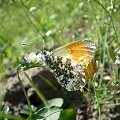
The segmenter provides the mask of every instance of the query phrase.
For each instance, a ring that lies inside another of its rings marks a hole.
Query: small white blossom
[[[98,85],[98,83],[96,82],[94,84],[96,88]]]
[[[33,63],[37,61],[37,58],[36,53],[32,52],[31,53],[26,55],[25,58],[25,60],[29,63]]]
[[[46,32],[46,36],[48,36],[53,32],[50,30]]]
[[[25,59],[27,63],[37,63],[41,62],[44,63],[44,56],[41,52],[37,54],[34,52],[32,52],[28,54],[23,58]]]
[[[120,60],[118,59],[116,59],[115,62],[115,64],[120,64]]]
[[[35,10],[37,8],[33,6],[34,7],[30,7],[29,12],[31,12]]]
[[[120,49],[117,53],[116,60],[115,59],[115,64],[120,64]]]
[[[109,76],[104,76],[104,80],[110,80],[112,78]]]
[[[82,2],[77,5],[81,8],[82,8],[84,4],[83,2]]]
[[[120,54],[120,50],[116,53],[119,54]]]

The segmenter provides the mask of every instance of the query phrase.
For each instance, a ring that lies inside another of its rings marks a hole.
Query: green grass
[[[94,107],[97,99],[97,105],[99,112],[100,119],[102,119],[102,115],[100,109],[101,106],[104,101],[117,101],[118,97],[116,93],[118,90],[113,91],[114,94],[110,95],[107,91],[111,86],[115,88],[116,84],[119,83],[118,70],[119,66],[114,66],[116,52],[120,49],[120,26],[119,22],[120,18],[120,5],[119,0],[87,0],[89,1],[81,0],[40,0],[30,0],[25,2],[25,0],[18,0],[14,1],[14,0],[9,1],[5,0],[6,1],[0,1],[0,26],[1,24],[0,31],[0,76],[1,82],[5,82],[6,80],[5,74],[11,70],[16,71],[16,69],[25,54],[34,51],[40,52],[43,48],[43,39],[44,41],[44,48],[50,51],[58,46],[63,45],[66,43],[79,39],[83,40],[83,39],[95,41],[97,47],[94,59],[98,61],[100,65],[100,67],[97,73],[98,77],[94,79],[98,83],[98,87],[93,86],[95,91],[94,96],[95,98],[93,102]],[[111,78],[110,82],[104,83],[103,78],[106,73],[107,72]],[[53,32],[48,36],[46,36],[46,32],[50,30]],[[35,9],[30,12],[30,10],[33,6]],[[4,88],[0,88],[4,90],[6,88],[2,87]]]

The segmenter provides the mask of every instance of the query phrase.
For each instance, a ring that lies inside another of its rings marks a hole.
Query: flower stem
[[[17,70],[18,78],[20,84],[22,88],[24,94],[27,100],[28,106],[30,111],[30,115],[32,115],[32,110],[30,101],[26,91],[25,90],[23,83],[22,85],[22,80],[20,79],[19,72],[19,68],[22,66],[19,66]]]
[[[47,101],[43,94],[42,93],[38,88],[36,85],[30,78],[26,72],[24,72],[25,75],[31,84],[31,85],[36,92],[38,96],[42,101],[45,105],[47,105]]]

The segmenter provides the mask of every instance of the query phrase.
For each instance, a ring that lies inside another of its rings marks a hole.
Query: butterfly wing
[[[77,62],[79,65],[81,62],[81,60],[84,60],[87,66],[91,60],[92,60],[94,52],[96,48],[95,43],[94,43],[90,41],[75,41],[70,43],[69,43],[66,45],[58,48],[52,51],[52,55],[55,56],[59,56],[67,58]]]
[[[84,87],[86,83],[86,79],[87,79],[93,76],[94,72],[94,68],[91,60],[92,60],[94,53],[94,52],[96,48],[95,43],[88,41],[76,41],[69,43],[64,46],[58,48],[52,51],[51,56],[58,56],[62,58],[63,59],[61,60],[66,59],[67,62],[67,59],[71,60],[71,62],[74,62],[78,64],[74,66],[73,71],[71,71],[69,72],[75,74],[74,77],[75,78],[69,78],[69,76],[66,80],[64,77],[66,75],[62,74],[62,75],[57,77],[58,82],[69,91],[82,90],[83,86]],[[86,67],[79,66],[84,62],[86,66]],[[57,68],[57,70],[59,66],[58,64]],[[68,67],[68,71],[69,69],[71,67]],[[65,70],[67,70],[66,67]],[[64,71],[64,69],[61,70]]]

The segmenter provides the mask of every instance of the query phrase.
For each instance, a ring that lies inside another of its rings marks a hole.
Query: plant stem
[[[42,75],[38,75],[39,78],[43,80],[51,87],[55,90],[57,90],[57,89],[52,83],[49,79],[44,78]]]
[[[18,75],[18,79],[23,91],[25,96],[27,100],[28,106],[30,111],[30,115],[32,115],[32,109],[30,101],[26,91],[25,90],[23,83],[22,85],[22,80],[20,78],[19,73],[19,69],[21,65],[20,65],[17,70]]]
[[[31,84],[33,88],[36,92],[38,96],[42,101],[45,105],[47,105],[47,101],[43,94],[42,93],[35,84],[30,78],[26,72],[24,72],[25,75]]]
[[[113,19],[111,15],[108,10],[104,7],[102,3],[97,0],[98,1],[94,0],[95,1],[106,11],[106,14],[107,12],[109,16],[112,24],[113,30],[114,28],[115,36],[117,40],[116,42],[120,45],[119,39],[117,34],[116,29],[114,24]]]
[[[97,21],[95,12],[94,7],[90,1],[90,7],[92,11],[91,14],[93,14],[93,16],[95,20],[96,24],[96,28],[98,32],[97,32],[100,39],[100,41],[102,41],[102,37],[100,27],[98,21]]]
[[[115,66],[115,77],[117,81],[119,79],[118,70],[119,68],[117,64]]]
[[[99,115],[99,120],[102,120],[101,110],[99,102],[97,95],[96,89],[95,86],[94,81],[92,79],[93,89],[94,87],[95,98],[97,102],[97,104]]]
[[[104,40],[103,53],[102,63],[103,65],[102,70],[100,76],[100,84],[102,84],[103,75],[104,71],[105,59],[105,54],[107,46],[107,43],[108,31],[109,28],[107,26],[106,30],[105,39]]]

